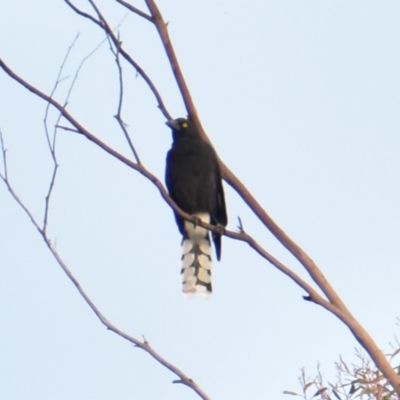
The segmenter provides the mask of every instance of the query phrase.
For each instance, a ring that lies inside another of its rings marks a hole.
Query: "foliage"
[[[320,365],[317,366],[317,373],[313,378],[307,376],[305,368],[301,368],[301,374],[299,378],[302,394],[292,391],[284,391],[285,394],[300,397],[306,400],[353,400],[357,399],[364,400],[398,400],[399,398],[388,381],[381,372],[371,361],[367,354],[360,349],[355,349],[356,362],[350,364],[341,357],[335,364],[336,374],[335,382],[326,381],[322,373]],[[400,353],[400,341],[396,338],[394,344],[391,344],[392,349],[390,353],[386,354],[397,374],[400,375],[400,363],[398,357],[396,358]]]

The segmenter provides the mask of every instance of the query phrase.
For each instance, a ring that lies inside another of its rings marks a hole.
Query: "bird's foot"
[[[192,222],[194,226],[195,229],[199,224],[201,220],[201,218],[197,215],[193,214],[192,217]]]
[[[225,226],[222,225],[218,223],[217,225],[216,223],[216,230],[214,231],[215,233],[216,234],[221,236],[224,235],[224,234],[226,230]]]

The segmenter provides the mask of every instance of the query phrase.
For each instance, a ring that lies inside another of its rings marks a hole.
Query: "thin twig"
[[[238,216],[238,226],[237,228],[240,233],[245,233],[242,221],[240,216]]]
[[[51,195],[55,184],[56,177],[58,169],[58,165],[56,161],[55,160],[53,171],[50,182],[47,195],[46,194],[45,201],[45,207],[43,223],[43,230],[46,231],[48,223],[49,208]]]
[[[10,184],[8,177],[5,175],[0,174],[0,179],[2,179],[6,186],[9,191],[14,199],[24,211],[27,215],[31,221],[34,226],[42,236],[43,231],[39,225],[36,221],[33,215],[20,199],[15,192]],[[5,165],[7,165],[7,163],[5,159],[5,146],[1,131],[0,132],[0,138],[1,148]]]
[[[47,141],[54,165],[53,171],[47,194],[45,198],[45,208],[44,215],[43,230],[46,231],[48,223],[49,203],[54,186],[59,165],[57,161],[55,147],[56,145],[57,131],[62,115],[61,111],[59,114],[54,125],[53,140],[50,140],[50,135],[48,130],[47,123],[49,112],[50,104],[48,101],[47,103],[44,120],[44,124]],[[64,109],[67,105],[73,89],[78,78],[78,76],[85,62],[99,49],[106,39],[103,39],[97,46],[82,59],[75,73],[66,95],[63,105]],[[64,80],[61,76],[69,56],[79,37],[79,32],[68,49],[60,67],[53,90],[50,94],[50,98],[52,99],[60,83]]]
[[[118,70],[119,82],[120,93],[119,94],[119,99],[117,115],[114,117],[117,119],[118,123],[122,130],[130,148],[136,161],[136,162],[140,164],[140,160],[139,155],[133,145],[132,141],[126,128],[126,125],[121,116],[123,99],[123,81],[122,68],[119,57],[119,49],[117,46],[114,50],[113,42],[110,37],[107,33],[106,36],[87,56],[83,58],[77,69],[66,98],[66,104],[70,96],[72,90],[78,77],[78,75],[84,64],[87,60],[90,57],[96,52],[105,41],[109,42],[111,52],[114,54]],[[112,32],[116,29],[121,25],[125,18],[123,18]],[[72,7],[73,5],[68,1],[67,3]],[[76,7],[72,8],[76,11]],[[119,37],[118,40],[119,43]]]
[[[102,28],[101,23],[88,13],[82,11],[78,8],[69,0],[64,0],[70,7],[71,8],[79,15],[90,20],[94,23]]]
[[[129,134],[126,127],[126,123],[123,120],[122,115],[122,108],[124,96],[124,84],[122,67],[120,61],[120,53],[118,47],[115,50],[111,44],[110,48],[114,55],[118,71],[119,85],[119,96],[117,109],[117,113],[115,117],[121,129],[122,130],[130,148],[136,161],[139,165],[141,162],[139,156],[133,144]]]
[[[95,22],[97,26],[104,30],[107,35],[109,35],[118,51],[123,57],[136,71],[139,76],[141,76],[153,94],[156,100],[158,107],[165,117],[168,120],[172,118],[166,107],[162,98],[155,85],[151,79],[144,70],[124,49],[121,43],[116,36],[104,19],[100,22],[88,14],[80,10],[75,6],[68,0],[64,0],[74,11],[83,16]],[[96,5],[92,2],[90,2],[93,6],[95,10],[98,10],[99,16],[102,16]]]
[[[3,164],[4,172],[4,176],[0,171],[0,177],[5,181],[7,181],[8,177],[7,164],[7,151],[5,147],[4,141],[1,129],[0,130],[0,143],[2,152]]]
[[[57,130],[57,126],[61,118],[61,112],[58,116],[54,128],[53,137],[51,141],[48,125],[48,120],[50,107],[50,103],[47,103],[43,122],[47,141],[49,149],[53,162],[53,170],[47,194],[45,197],[45,206],[42,231],[46,232],[47,227],[48,223],[48,219],[50,204],[51,195],[53,191],[59,165],[58,165],[55,146],[56,146]],[[60,66],[58,74],[53,88],[50,94],[51,99],[54,95],[59,85],[63,80],[62,75],[64,68],[69,56],[79,37],[78,33],[69,47],[63,60]],[[70,91],[64,104],[64,108],[66,106],[68,98]]]
[[[132,12],[138,15],[143,18],[148,20],[149,22],[153,22],[152,17],[144,12],[135,7],[123,0],[116,0],[116,2],[122,5],[128,9]]]
[[[105,37],[100,43],[83,58],[79,64],[77,69],[76,70],[65,99],[65,106],[66,106],[70,97],[72,93],[72,91],[78,78],[79,74],[87,60],[94,54],[95,54],[107,39]]]
[[[62,78],[61,76],[63,72],[64,68],[69,56],[79,37],[79,32],[73,40],[67,51],[61,64],[59,70],[53,89],[50,93],[50,97],[53,97],[60,83],[67,78]],[[49,131],[47,126],[48,114],[49,116],[50,103],[47,103],[45,111],[44,120],[43,120],[45,131],[47,141],[49,149],[55,163],[54,152],[55,140],[54,135],[51,141]],[[57,132],[55,130],[54,134]]]

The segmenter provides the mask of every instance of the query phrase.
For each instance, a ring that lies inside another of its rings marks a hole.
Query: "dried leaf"
[[[348,367],[342,358],[341,356],[340,359],[340,360],[346,371],[346,372],[350,374],[350,371]]]
[[[392,359],[393,358],[398,354],[400,353],[400,348],[398,349],[392,354],[390,358]]]
[[[310,382],[308,383],[304,386],[303,391],[306,392],[306,391],[310,386],[314,384],[314,382]]]
[[[353,382],[350,387],[349,394],[351,395],[355,393],[356,391],[357,393],[358,388],[359,390],[361,386],[360,385],[357,389],[356,386],[354,383],[355,382]]]
[[[291,395],[295,396],[299,396],[301,395],[291,391],[283,391],[283,394]]]
[[[313,398],[323,393],[327,390],[327,387],[324,387],[320,389],[311,397]]]
[[[332,392],[338,400],[342,400],[339,394],[333,389],[332,388]]]

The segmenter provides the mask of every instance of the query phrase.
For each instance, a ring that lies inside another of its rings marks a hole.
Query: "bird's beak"
[[[166,125],[170,127],[171,129],[175,130],[179,130],[180,128],[179,124],[176,120],[172,119],[166,122]]]

